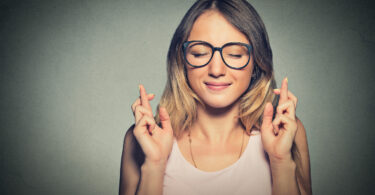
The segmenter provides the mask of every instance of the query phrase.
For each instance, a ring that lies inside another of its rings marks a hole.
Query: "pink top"
[[[266,158],[261,139],[260,133],[251,136],[247,145],[241,157],[233,164],[221,170],[214,172],[207,172],[197,169],[184,158],[178,147],[176,139],[174,141],[171,153],[168,160],[164,178],[163,193],[165,195],[233,195],[252,194],[261,195],[265,194],[269,195],[272,193],[271,178],[271,174],[269,162]]]

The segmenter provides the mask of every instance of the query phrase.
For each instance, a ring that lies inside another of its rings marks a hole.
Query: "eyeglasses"
[[[230,42],[225,44],[221,47],[213,47],[211,44],[204,41],[188,41],[183,43],[183,51],[185,60],[190,66],[198,68],[205,66],[210,62],[213,56],[215,51],[219,51],[222,59],[226,66],[233,69],[241,69],[247,66],[250,60],[251,45],[243,43],[237,42]]]

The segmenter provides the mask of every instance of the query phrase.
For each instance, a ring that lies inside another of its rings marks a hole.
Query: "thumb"
[[[273,112],[273,107],[271,103],[269,102],[267,102],[265,106],[265,108],[263,114],[263,121],[261,126],[261,130],[263,134],[270,134],[274,135],[272,122]]]
[[[160,107],[159,110],[159,114],[161,125],[163,130],[170,131],[172,131],[172,128],[170,119],[169,115],[167,111],[164,107]]]

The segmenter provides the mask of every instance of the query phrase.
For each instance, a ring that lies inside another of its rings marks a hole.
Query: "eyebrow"
[[[237,41],[229,41],[231,42],[227,42],[220,46],[217,47],[222,47],[227,44],[230,43],[239,43],[249,45],[251,46],[251,44],[249,43]],[[202,42],[207,43],[212,46],[215,47],[217,46],[215,46],[211,43],[206,41],[200,40],[188,40],[185,42]]]

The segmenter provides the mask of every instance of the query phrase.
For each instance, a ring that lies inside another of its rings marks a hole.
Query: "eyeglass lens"
[[[222,57],[225,63],[229,66],[235,68],[240,68],[244,66],[248,63],[250,55],[247,47],[243,45],[234,43],[226,46],[222,48]],[[191,65],[196,66],[201,66],[207,64],[211,59],[213,55],[213,50],[211,46],[206,43],[202,42],[192,43],[186,48],[186,59]]]

